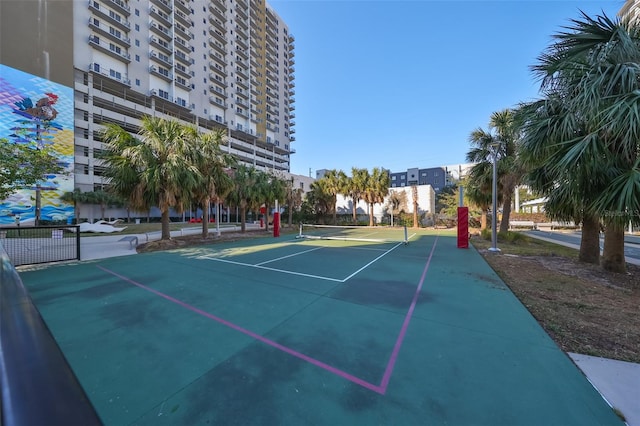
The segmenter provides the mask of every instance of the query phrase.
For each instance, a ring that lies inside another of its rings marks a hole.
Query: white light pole
[[[497,246],[497,159],[499,146],[499,143],[495,143],[490,146],[493,148],[493,166],[492,193],[492,247],[487,251],[497,253],[501,251]]]

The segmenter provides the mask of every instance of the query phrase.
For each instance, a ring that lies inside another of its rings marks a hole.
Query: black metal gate
[[[35,227],[29,226],[7,227],[0,227],[0,242],[14,266],[72,260],[80,260],[80,236],[79,225],[66,225],[64,226],[43,226]]]

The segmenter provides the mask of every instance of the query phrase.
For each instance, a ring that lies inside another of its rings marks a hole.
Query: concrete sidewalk
[[[119,234],[117,233],[100,236],[81,237],[81,261],[96,259],[132,255],[137,254],[135,242],[130,242],[127,237],[137,237],[137,245],[153,241],[159,240],[161,236],[160,230],[156,232],[136,234]],[[178,237],[188,235],[196,235],[202,232],[202,226],[190,226],[171,232],[171,237]],[[220,227],[220,232],[231,232],[240,230],[240,226],[230,225],[225,225]],[[260,225],[247,224],[247,229],[256,229]],[[209,229],[210,235],[215,235],[216,231],[215,227]]]

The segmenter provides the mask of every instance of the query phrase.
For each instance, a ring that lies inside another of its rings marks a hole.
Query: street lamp
[[[493,162],[492,166],[493,168],[492,191],[492,247],[487,250],[490,252],[497,253],[501,251],[497,246],[497,162],[498,150],[501,144],[497,143],[494,143],[490,145],[493,150]]]

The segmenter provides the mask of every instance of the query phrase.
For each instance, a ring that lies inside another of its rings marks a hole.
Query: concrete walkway
[[[155,241],[160,239],[161,235],[160,231],[155,232],[136,234],[112,234],[100,236],[81,237],[81,260],[88,260],[137,254],[135,240],[132,244],[127,237],[137,237],[137,244],[143,244],[150,241]],[[171,237],[176,237],[188,235],[196,235],[202,232],[202,226],[190,226],[171,232]],[[240,226],[230,225],[224,225],[220,227],[220,232],[231,232],[240,230]],[[247,229],[256,229],[260,225],[247,224]],[[216,231],[215,227],[211,227],[209,230],[210,235],[215,235]]]

